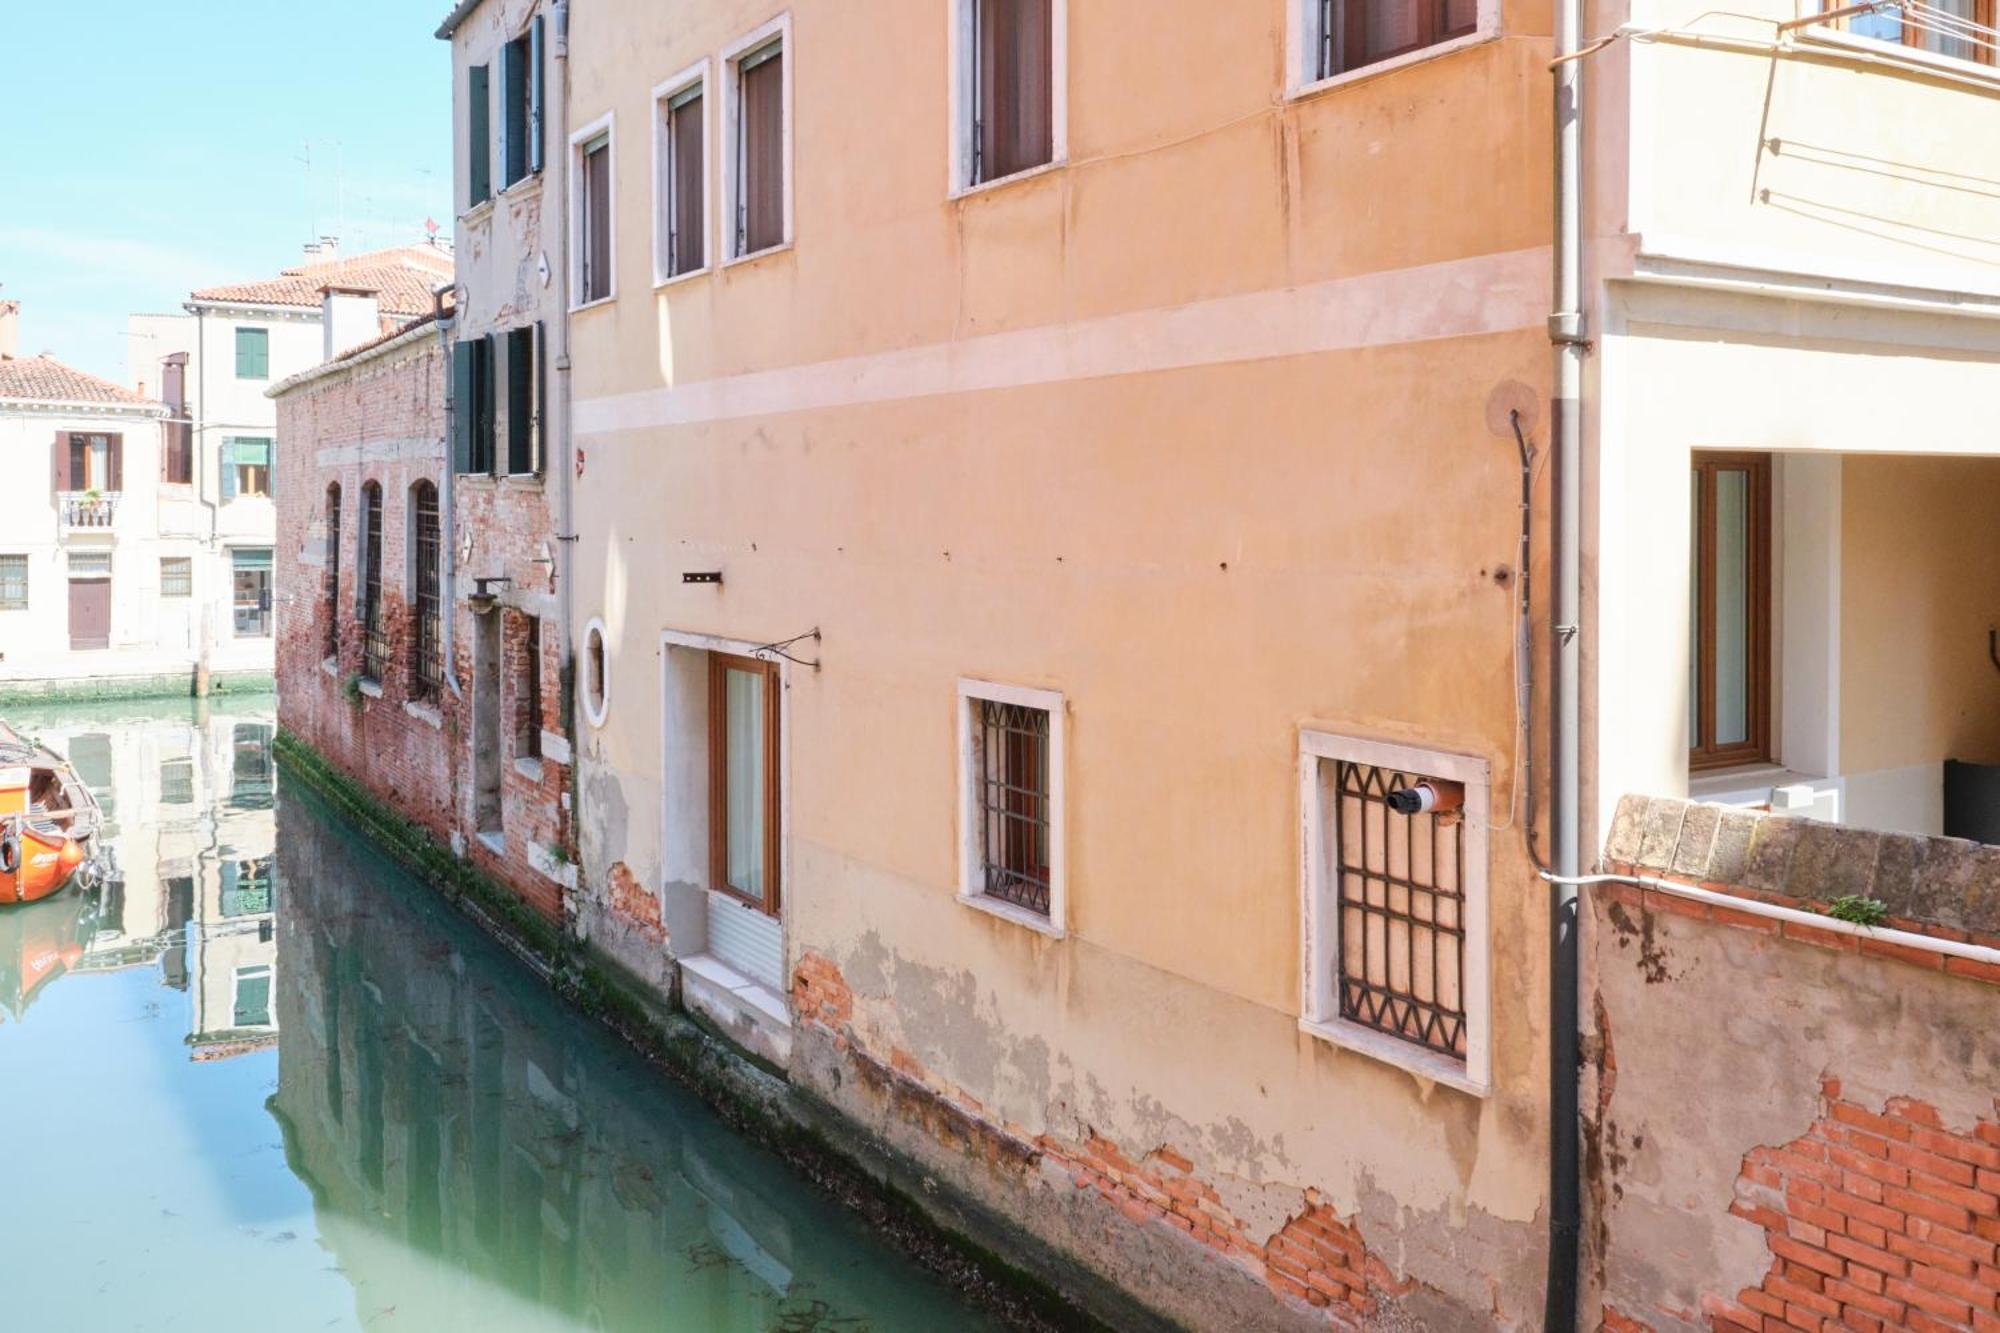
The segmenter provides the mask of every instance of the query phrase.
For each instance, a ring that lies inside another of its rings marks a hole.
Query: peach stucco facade
[[[1520,457],[1506,409],[1519,405],[1532,443],[1546,414],[1546,9],[1514,4],[1437,58],[1293,95],[1288,6],[1074,1],[1057,9],[1067,69],[1066,159],[1031,177],[968,192],[951,189],[950,4],[798,4],[788,11],[792,236],[780,250],[654,286],[653,90],[773,19],[767,5],[619,6],[617,21],[572,25],[570,124],[612,132],[614,295],[573,311],[578,627],[602,624],[603,690],[582,644],[580,928],[598,950],[643,976],[692,958],[683,994],[811,1089],[1053,1252],[1124,1285],[1155,1310],[1203,1327],[1323,1326],[1326,1296],[1281,1274],[1280,1254],[1301,1225],[1348,1228],[1367,1297],[1456,1325],[1536,1321],[1543,1245],[1546,901],[1522,848],[1516,670]],[[1319,732],[1465,756],[1491,776],[1485,882],[1488,1067],[1452,1085],[1302,1030],[1302,737]],[[776,993],[704,964],[718,919],[703,900],[700,729],[687,726],[689,653],[753,650],[814,632],[781,655],[782,981]],[[1068,744],[1057,788],[1067,824],[1066,921],[1040,932],[959,901],[958,683],[965,679],[1058,692]],[[1140,1169],[1170,1162],[1223,1220],[1208,1240],[1062,1168],[1094,1144]],[[928,1128],[922,1106],[956,1108],[982,1142],[1028,1145],[1035,1167],[995,1147],[969,1156]]]

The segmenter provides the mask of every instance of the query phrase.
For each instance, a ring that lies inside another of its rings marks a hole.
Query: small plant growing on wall
[[[1857,895],[1845,895],[1831,901],[1823,913],[1834,918],[1860,925],[1871,927],[1879,925],[1888,915],[1888,905],[1881,900]]]
[[[351,673],[342,681],[342,694],[351,707],[359,708],[363,703],[365,695],[361,687],[361,675],[357,673]]]
[[[571,859],[567,847],[558,841],[552,841],[544,844],[544,850],[552,863],[559,868],[571,864]]]

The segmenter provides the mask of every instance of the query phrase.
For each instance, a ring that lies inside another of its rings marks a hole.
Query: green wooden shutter
[[[461,341],[453,345],[453,382],[451,412],[452,457],[454,471],[463,474],[472,470],[472,442],[474,434],[476,410],[474,376],[475,342]]]
[[[539,174],[544,168],[544,96],[545,92],[544,71],[544,17],[536,16],[532,21],[529,37],[530,112],[528,134],[528,171]]]
[[[491,196],[491,163],[490,104],[488,66],[473,66],[469,71],[468,98],[469,125],[468,138],[469,195],[468,206],[480,204]]]
[[[546,322],[538,322],[535,326],[534,353],[535,379],[534,412],[535,432],[534,455],[534,470],[539,475],[546,472],[549,447],[548,421]]]
[[[235,498],[237,491],[236,454],[236,440],[232,437],[225,437],[221,442],[219,454],[220,461],[219,484],[220,498],[224,503]]]
[[[268,379],[268,335],[266,330],[251,328],[237,328],[235,332],[236,376],[242,379]]]

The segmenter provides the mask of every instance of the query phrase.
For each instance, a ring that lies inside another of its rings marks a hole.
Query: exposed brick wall
[[[616,917],[632,927],[654,945],[664,948],[670,943],[661,915],[659,897],[641,882],[623,861],[612,864],[607,875],[611,910]]]
[[[1222,1257],[1262,1283],[1282,1302],[1321,1314],[1331,1327],[1369,1327],[1393,1300],[1416,1289],[1369,1250],[1353,1219],[1343,1217],[1313,1190],[1305,1191],[1305,1206],[1271,1234],[1259,1236],[1255,1227],[1228,1207],[1212,1183],[1201,1178],[1192,1160],[1164,1144],[1135,1159],[1116,1143],[1091,1129],[1075,1139],[1033,1133],[1005,1121],[963,1090],[941,1085],[911,1053],[896,1047],[881,1053],[856,1027],[856,998],[836,963],[818,952],[806,951],[793,969],[792,1000],[797,1022],[821,1028],[853,1060],[861,1081],[876,1085],[903,1122],[918,1125],[941,1144],[997,1164],[1031,1164],[1060,1171],[1071,1188],[1102,1201],[1105,1224],[1159,1228]]]
[[[1839,1080],[1823,1082],[1823,1114],[1804,1135],[1780,1146],[1756,1148],[1744,1158],[1731,1212],[1766,1229],[1773,1262],[1761,1285],[1710,1306],[1711,1326],[1720,1329],[1821,1328],[1943,1330],[2000,1333],[2000,1119],[1983,1119],[1969,1132],[1951,1132],[1934,1106],[1912,1099],[1893,1099],[1877,1110],[1842,1098]]]
[[[547,848],[575,849],[568,818],[569,766],[552,754],[526,766],[515,719],[526,714],[526,627],[539,623],[543,728],[560,735],[563,649],[553,616],[553,521],[540,480],[459,479],[451,528],[461,553],[459,590],[443,589],[454,646],[438,698],[417,704],[412,562],[413,486],[422,479],[445,493],[445,355],[427,338],[298,386],[278,399],[277,482],[277,665],[280,723],[443,842],[461,837],[469,859],[552,922],[565,919],[564,887],[548,874]],[[472,576],[505,575],[501,689],[500,762],[504,850],[496,854],[476,839],[471,798],[475,618],[464,598]],[[365,648],[358,596],[364,486],[382,487],[382,624],[388,650],[378,697],[354,698],[348,681],[361,673]],[[338,586],[329,598],[325,569],[327,490],[335,482],[341,489]],[[337,630],[338,650],[332,671],[324,664],[329,617]]]

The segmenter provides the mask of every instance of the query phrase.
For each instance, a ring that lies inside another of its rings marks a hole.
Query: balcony
[[[57,497],[61,528],[65,533],[78,532],[109,532],[113,526],[121,497],[118,492],[60,492]]]

